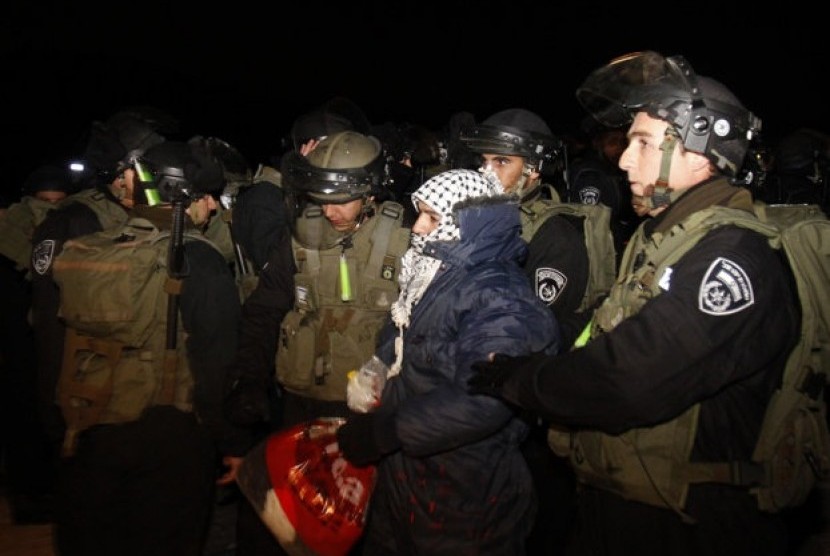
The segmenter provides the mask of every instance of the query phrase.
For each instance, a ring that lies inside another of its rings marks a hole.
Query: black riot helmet
[[[481,154],[495,154],[524,157],[529,165],[533,166],[537,171],[541,171],[544,162],[552,162],[561,151],[562,143],[553,133],[541,117],[530,111],[519,108],[512,108],[495,113],[478,125],[468,126],[460,130],[459,139],[470,151]]]
[[[344,97],[333,97],[315,109],[296,118],[292,125],[291,136],[292,148],[298,152],[303,144],[312,139],[320,140],[330,135],[343,131],[351,130],[366,134],[370,133],[371,127],[368,119],[362,109],[349,99]]]
[[[591,73],[576,91],[576,96],[581,105],[601,123],[610,127],[616,127],[630,123],[636,112],[644,111],[653,117],[669,122],[686,150],[705,155],[723,174],[734,177],[741,168],[750,140],[761,130],[761,120],[754,115],[723,85],[713,79],[696,75],[687,61],[681,56],[666,57],[654,51],[642,51],[621,56]]]
[[[138,107],[121,110],[104,121],[96,121],[92,123],[84,153],[84,161],[90,165],[95,173],[106,181],[111,181],[116,176],[130,166],[150,148],[165,141],[165,134],[173,133],[179,125],[172,117],[161,111],[147,107]]]
[[[283,183],[292,193],[307,197],[317,204],[340,204],[379,193],[381,188],[383,172],[382,148],[379,140],[374,137],[351,131],[344,131],[325,137],[314,150],[305,157],[296,152],[286,153],[282,165]]]
[[[55,191],[67,194],[72,194],[76,189],[71,176],[69,169],[63,166],[49,164],[45,164],[34,169],[26,178],[22,187],[22,194],[26,196],[35,196],[40,192],[50,192]]]
[[[167,141],[149,149],[135,162],[138,180],[134,197],[136,203],[151,206],[162,203],[169,203],[179,199],[188,204],[190,200],[197,199],[209,194],[218,195],[226,183],[222,166],[200,142],[187,143],[176,141]]]
[[[343,131],[329,136],[322,140],[314,150],[305,157],[296,151],[287,153],[283,159],[281,168],[286,201],[292,216],[291,220],[295,237],[306,246],[314,248],[329,248],[343,239],[343,234],[336,233],[325,218],[321,205],[328,204],[341,204],[357,200],[363,200],[361,220],[373,209],[370,198],[382,193],[383,175],[383,160],[381,143],[377,138],[352,131]]]
[[[247,160],[241,152],[229,143],[216,137],[205,137],[196,135],[187,141],[191,144],[197,144],[202,149],[207,152],[221,165],[225,181],[225,185],[220,198],[222,205],[226,209],[232,207],[240,189],[253,184],[253,172]]]

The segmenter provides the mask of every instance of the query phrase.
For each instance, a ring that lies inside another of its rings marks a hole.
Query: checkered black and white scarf
[[[504,194],[504,189],[494,174],[483,174],[475,171],[458,169],[441,173],[422,184],[411,196],[417,210],[419,201],[429,206],[442,217],[436,229],[424,236],[412,232],[410,246],[402,258],[402,267],[399,277],[400,295],[391,308],[393,320],[400,332],[395,348],[396,360],[390,371],[390,376],[399,373],[403,354],[402,336],[404,328],[408,327],[412,308],[419,302],[441,265],[441,261],[422,253],[427,242],[442,242],[459,241],[461,237],[453,209],[456,204],[477,197],[487,197]]]

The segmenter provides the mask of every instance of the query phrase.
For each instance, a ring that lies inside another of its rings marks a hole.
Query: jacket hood
[[[527,254],[527,245],[521,237],[521,224],[517,199],[509,194],[490,197],[480,197],[472,198],[456,204],[453,211],[460,230],[461,239],[452,241],[434,241],[426,244],[424,253],[454,265],[465,266],[472,266],[488,260],[508,260],[523,261]]]

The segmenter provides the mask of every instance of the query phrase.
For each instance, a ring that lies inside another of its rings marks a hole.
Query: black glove
[[[468,380],[469,393],[503,398],[503,386],[508,379],[517,372],[519,368],[527,366],[537,367],[541,361],[547,357],[543,352],[523,356],[513,357],[502,354],[496,354],[492,361],[480,361],[472,364],[472,369],[477,372]]]
[[[337,429],[336,435],[339,447],[345,459],[356,466],[361,467],[376,463],[384,455],[400,448],[400,444],[395,428],[394,414],[384,414],[376,412],[370,413],[353,413],[345,423]]]
[[[270,404],[268,386],[260,381],[249,379],[245,377],[240,377],[233,384],[224,401],[224,409],[226,417],[230,423],[239,426],[250,426],[270,420]]]

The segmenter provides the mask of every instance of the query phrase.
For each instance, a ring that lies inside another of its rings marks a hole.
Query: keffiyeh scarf
[[[435,176],[420,186],[411,196],[417,211],[418,201],[427,205],[442,216],[437,228],[424,236],[412,232],[411,236],[410,247],[402,258],[402,267],[398,278],[400,289],[399,297],[393,304],[391,310],[392,318],[400,333],[395,344],[396,359],[390,370],[389,377],[400,372],[403,353],[403,330],[409,326],[412,309],[420,300],[438,271],[441,261],[423,253],[425,245],[430,242],[448,242],[460,240],[461,236],[452,208],[458,203],[472,198],[499,195],[504,193],[503,187],[493,173],[485,175],[471,170],[451,170]]]

